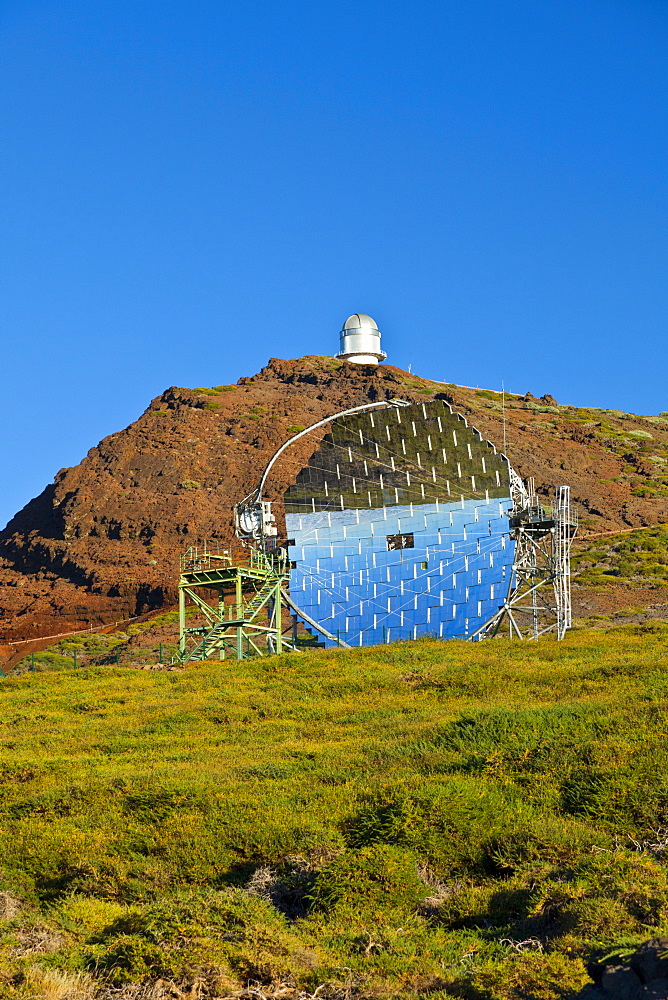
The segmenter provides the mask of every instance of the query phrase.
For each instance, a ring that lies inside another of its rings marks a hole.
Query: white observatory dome
[[[341,359],[360,364],[377,364],[388,356],[381,349],[380,341],[381,335],[374,319],[366,314],[353,314],[346,320],[340,333],[340,350],[336,356]]]

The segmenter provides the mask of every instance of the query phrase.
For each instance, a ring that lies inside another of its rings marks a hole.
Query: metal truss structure
[[[475,639],[491,638],[506,633],[511,638],[534,639],[553,631],[559,641],[572,625],[570,551],[577,529],[577,513],[571,509],[569,486],[557,487],[554,508],[546,507],[537,500],[533,478],[528,481],[527,487],[513,471],[511,479],[513,506],[510,523],[515,545],[515,557],[507,598],[497,613],[470,638]]]
[[[290,572],[285,550],[266,553],[254,547],[248,549],[245,557],[235,558],[214,540],[190,547],[182,556],[179,584],[179,652],[174,661],[183,664],[212,658],[237,660],[289,651],[299,652],[301,646],[314,644],[311,636],[305,641],[298,633],[296,614],[305,619],[311,627],[344,648],[348,648],[346,643],[329,632],[295,605],[286,588]],[[212,591],[217,593],[217,600],[213,605],[209,602]]]
[[[179,663],[215,657],[219,659],[230,657],[238,660],[294,648],[295,638],[291,619],[287,630],[283,627],[284,587],[290,572],[283,552],[269,555],[254,549],[249,550],[247,561],[234,560],[229,551],[219,549],[215,541],[190,547],[181,558],[181,571],[179,583]],[[213,591],[217,594],[217,603],[212,606],[207,599]],[[193,616],[186,615],[188,602],[195,608]]]

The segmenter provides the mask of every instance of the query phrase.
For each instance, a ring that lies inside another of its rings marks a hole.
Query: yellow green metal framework
[[[282,627],[284,596],[284,588],[289,576],[289,565],[283,552],[267,554],[251,548],[247,562],[236,561],[229,551],[218,549],[215,543],[192,546],[182,555],[179,585],[179,663],[216,657],[221,660],[229,657],[239,660],[254,656],[271,654],[294,648],[294,636],[285,635]],[[188,602],[196,607],[198,622],[189,625]],[[218,598],[214,606],[209,603],[211,592],[217,593]]]

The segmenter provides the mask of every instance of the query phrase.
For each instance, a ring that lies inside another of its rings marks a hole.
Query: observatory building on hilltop
[[[424,638],[477,640],[501,634],[534,640],[551,631],[561,640],[571,625],[570,548],[578,525],[568,486],[556,487],[554,508],[537,496],[533,478],[524,483],[506,456],[454,409],[442,393],[427,389],[432,399],[415,401],[414,384],[401,379],[394,386],[410,398],[387,396],[333,413],[292,434],[270,457],[256,487],[233,508],[235,534],[246,553],[221,550],[217,540],[190,548],[182,557],[179,587],[179,661],[261,655],[313,644],[348,648]],[[376,321],[366,314],[352,314],[343,325],[338,359],[375,366],[386,359]],[[199,616],[186,616],[186,602],[193,604]]]
[[[340,359],[361,364],[377,364],[385,360],[387,356],[382,350],[380,344],[381,334],[374,319],[365,314],[353,314],[346,320],[340,333],[340,350],[336,356]]]

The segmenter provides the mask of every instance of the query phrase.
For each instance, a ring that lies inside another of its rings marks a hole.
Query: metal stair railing
[[[187,655],[180,661],[184,664],[196,658],[202,653],[201,659],[207,659],[215,647],[209,648],[211,644],[225,633],[234,621],[252,621],[257,614],[271,597],[276,587],[276,583],[267,581],[248,603],[243,604],[240,609],[237,605],[230,605],[230,610],[235,607],[236,611],[235,617],[216,623]],[[238,615],[241,609],[242,615]]]
[[[201,659],[207,659],[210,654],[216,646],[209,648],[210,644],[216,640],[219,636],[223,634],[227,627],[226,623],[219,623],[210,630],[204,638],[187,657],[184,662],[195,658],[201,650],[202,654]]]
[[[276,582],[266,582],[260,589],[254,597],[243,608],[244,612],[243,616],[245,620],[254,618],[255,614],[260,610],[271,596],[276,586]]]

